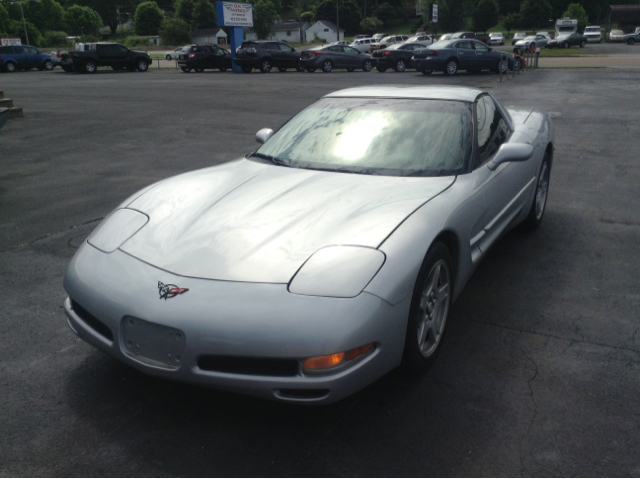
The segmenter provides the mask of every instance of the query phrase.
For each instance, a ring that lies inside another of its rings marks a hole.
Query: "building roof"
[[[308,22],[286,21],[284,22],[278,22],[273,25],[272,29],[274,32],[283,31],[298,31],[301,25],[303,31],[310,27],[309,26]]]
[[[337,31],[337,25],[332,22],[325,20],[319,20],[315,23],[321,23],[325,25],[327,27],[333,30],[333,31]],[[346,31],[342,28],[340,28],[340,31],[342,32]]]
[[[192,37],[205,36],[228,36],[224,30],[220,28],[215,28],[211,29],[197,29],[192,32]],[[220,31],[223,35],[217,35]]]

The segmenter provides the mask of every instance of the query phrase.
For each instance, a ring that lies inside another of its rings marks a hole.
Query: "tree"
[[[216,12],[215,7],[210,0],[196,0],[192,15],[193,21],[192,25],[194,29],[203,28],[212,28],[216,26]]]
[[[9,30],[10,17],[8,12],[1,3],[0,6],[0,30],[3,34],[7,35]]]
[[[525,0],[522,2],[520,14],[522,21],[522,26],[528,29],[533,29],[540,28],[544,29],[548,28],[552,12],[552,8],[547,0]]]
[[[300,17],[302,22],[306,22],[313,23],[314,21],[314,17],[313,12],[309,11],[305,11],[307,12],[303,12]]]
[[[474,9],[472,18],[474,30],[477,32],[485,32],[497,24],[499,20],[499,7],[496,0],[479,0]]]
[[[278,17],[278,15],[275,5],[269,0],[259,0],[254,6],[254,24],[253,28],[259,39],[265,39],[269,37],[274,23]]]
[[[438,19],[438,29],[442,31],[455,32],[463,30],[468,10],[467,0],[439,0]],[[420,0],[425,25],[430,25],[430,4],[433,0]]]
[[[583,32],[588,23],[588,16],[584,8],[580,4],[576,3],[571,3],[568,7],[566,11],[562,15],[562,19],[567,17],[578,21],[578,31]]]
[[[69,6],[77,5],[89,7],[96,11],[100,15],[103,20],[105,25],[109,26],[112,34],[117,33],[117,28],[119,23],[124,23],[124,21],[120,22],[121,17],[123,19],[134,12],[136,7],[142,0],[66,0],[66,5]]]
[[[99,37],[103,22],[99,14],[94,10],[90,8],[77,5],[73,5],[67,9],[66,16],[67,32],[73,35],[91,35]]]
[[[371,35],[379,31],[383,27],[383,22],[376,17],[366,17],[360,24],[360,29],[363,33]]]
[[[340,27],[349,32],[355,32],[359,29],[362,18],[360,9],[354,0],[339,0],[339,5]],[[316,5],[314,12],[316,20],[326,20],[337,24],[336,0],[320,0]]]
[[[381,20],[386,27],[392,19],[396,19],[396,12],[395,8],[386,2],[379,5],[377,9],[376,16],[379,20]]]
[[[40,31],[53,30],[62,30],[65,26],[65,11],[61,4],[54,0],[41,0],[37,2],[26,2],[22,5],[25,11],[25,17],[35,25]]]
[[[24,26],[22,22],[23,21],[9,20],[8,34],[13,37],[20,37],[23,44],[28,45],[38,46],[42,44],[42,35],[32,22],[26,21]],[[27,42],[27,38],[25,34],[25,25],[27,30],[29,42]]]
[[[137,35],[158,35],[162,22],[164,19],[164,14],[155,1],[147,1],[139,5],[135,11],[134,24],[135,31]]]
[[[162,45],[167,45],[176,46],[191,43],[191,27],[187,22],[180,18],[168,18],[163,21],[159,32]]]
[[[503,20],[503,24],[508,33],[509,33],[520,25],[521,21],[519,14],[511,12]]]
[[[190,24],[192,23],[193,19],[193,13],[195,4],[194,0],[178,0],[175,4],[175,15]]]

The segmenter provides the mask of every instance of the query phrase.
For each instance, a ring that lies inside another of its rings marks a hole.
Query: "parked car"
[[[424,33],[414,35],[406,40],[406,43],[415,43],[415,42],[424,44],[429,45],[435,42],[436,41],[435,37],[432,37],[431,35]]]
[[[67,72],[75,71],[85,73],[95,73],[98,67],[103,66],[108,66],[115,70],[125,70],[146,72],[152,61],[148,53],[140,51],[131,50],[123,45],[115,43],[96,43],[85,45],[85,50],[73,50],[62,54],[62,68]]]
[[[364,39],[359,39],[354,41],[354,42],[349,45],[350,46],[363,53],[368,53],[370,50],[370,45],[376,41],[371,38],[362,38]]]
[[[265,73],[270,72],[273,67],[277,67],[279,71],[285,71],[289,68],[294,68],[300,71],[304,71],[300,64],[300,58],[301,52],[283,42],[269,41],[244,41],[240,47],[236,50],[236,56],[235,60],[236,64],[242,68],[243,72],[250,73],[254,67]]]
[[[526,37],[522,40],[518,41],[515,45],[515,49],[531,50],[535,50],[537,48],[545,48],[549,40],[545,36],[535,34],[537,35],[531,35]]]
[[[624,41],[629,45],[633,45],[637,42],[640,42],[640,31],[636,33],[624,35]]]
[[[0,46],[0,70],[7,72],[14,72],[18,70],[30,70],[36,68],[40,70],[52,70],[55,66],[50,55],[44,54],[34,47],[28,46]]]
[[[357,34],[359,35],[355,35],[353,39],[354,41],[357,40],[363,39],[365,38],[369,38],[369,35],[363,34]]]
[[[448,40],[452,38],[454,34],[455,33],[448,33],[441,35],[438,40],[439,41]]]
[[[583,34],[589,43],[601,43],[602,39],[602,35],[600,26],[587,26],[585,29]]]
[[[388,69],[392,68],[397,72],[403,72],[408,68],[412,68],[411,59],[417,51],[427,48],[431,43],[406,42],[408,43],[396,44],[392,45],[385,49],[374,51],[372,56],[376,62],[376,69],[380,72],[384,72]]]
[[[232,68],[232,61],[230,52],[216,45],[193,45],[195,46],[185,47],[180,54],[178,60],[178,65],[186,74],[193,70],[198,73],[202,72],[206,69],[216,69],[223,71]]]
[[[545,37],[547,40],[551,40],[551,37],[548,31],[539,31],[541,32],[536,32],[536,35],[540,35]]]
[[[526,32],[516,32],[512,40],[512,46],[516,44],[515,43],[521,40],[522,40],[528,36]]]
[[[430,74],[435,71],[443,71],[445,75],[455,75],[460,69],[472,72],[478,72],[482,70],[500,71],[505,72],[509,68],[514,69],[514,56],[508,53],[494,50],[482,42],[471,39],[458,39],[438,42],[423,50],[416,51],[411,61],[414,68],[424,74]]]
[[[389,36],[385,33],[377,33],[373,35],[372,35],[371,39],[372,38],[377,42],[378,42],[387,36]]]
[[[392,44],[399,43],[407,41],[409,37],[406,35],[392,35],[384,38],[378,42],[370,44],[371,51],[385,48]]]
[[[166,52],[165,55],[165,59],[169,61],[172,60],[176,60],[180,57],[180,53],[184,50],[194,45],[186,45],[188,46],[179,47],[172,51]]]
[[[487,44],[489,43],[489,36],[482,36],[478,35],[474,32],[457,32],[450,38],[453,39],[475,39]]]
[[[361,69],[366,72],[370,71],[373,65],[372,59],[370,55],[361,52],[349,46],[337,45],[327,45],[323,46],[316,46],[302,52],[299,64],[309,72],[315,72],[318,68],[327,74],[337,68],[343,68],[350,72],[356,69]]]
[[[587,38],[579,33],[575,33],[567,34],[562,34],[547,43],[547,48],[568,48],[572,46],[578,46],[584,48],[587,42]]]
[[[625,40],[625,36],[623,31],[621,30],[612,30],[609,34],[609,42],[622,42]]]
[[[385,86],[351,88],[329,94],[303,110],[276,132],[264,128],[255,136],[261,147],[237,160],[163,180],[127,198],[83,241],[68,265],[63,283],[67,296],[63,308],[71,331],[91,346],[148,375],[172,381],[221,388],[288,403],[333,403],[365,387],[401,364],[416,372],[428,372],[443,345],[451,306],[491,248],[506,247],[497,240],[517,225],[532,232],[543,223],[554,157],[555,129],[549,115],[530,108],[506,108],[485,91],[465,87]],[[544,241],[522,241],[522,249]],[[524,292],[537,288],[528,283]]]
[[[505,38],[503,34],[504,33],[497,32],[495,33],[490,33],[489,38],[489,44],[492,45],[504,45],[505,43]]]

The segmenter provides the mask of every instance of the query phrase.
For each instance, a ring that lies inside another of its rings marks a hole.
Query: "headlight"
[[[380,251],[372,248],[357,246],[329,246],[319,250],[308,259],[293,277],[289,285],[289,292],[300,295],[345,298],[355,297],[360,294],[377,273],[385,261],[385,255]]]
[[[148,222],[149,218],[144,214],[134,210],[125,208],[116,210],[105,219],[93,232],[87,240],[93,246],[106,253],[110,253],[114,251],[135,234]]]

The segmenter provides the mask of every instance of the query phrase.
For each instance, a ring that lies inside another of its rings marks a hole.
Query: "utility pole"
[[[336,0],[337,21],[337,41],[340,42],[340,32],[339,13],[339,0]]]
[[[26,38],[26,42],[28,46],[30,44],[28,34],[26,27],[26,25],[23,8],[21,2],[11,2],[9,3],[13,4],[17,3],[20,6],[22,18],[23,26]]]
[[[298,12],[299,32],[299,40],[302,45],[303,43],[302,32],[302,28],[301,9],[301,4],[300,0],[298,0]]]

